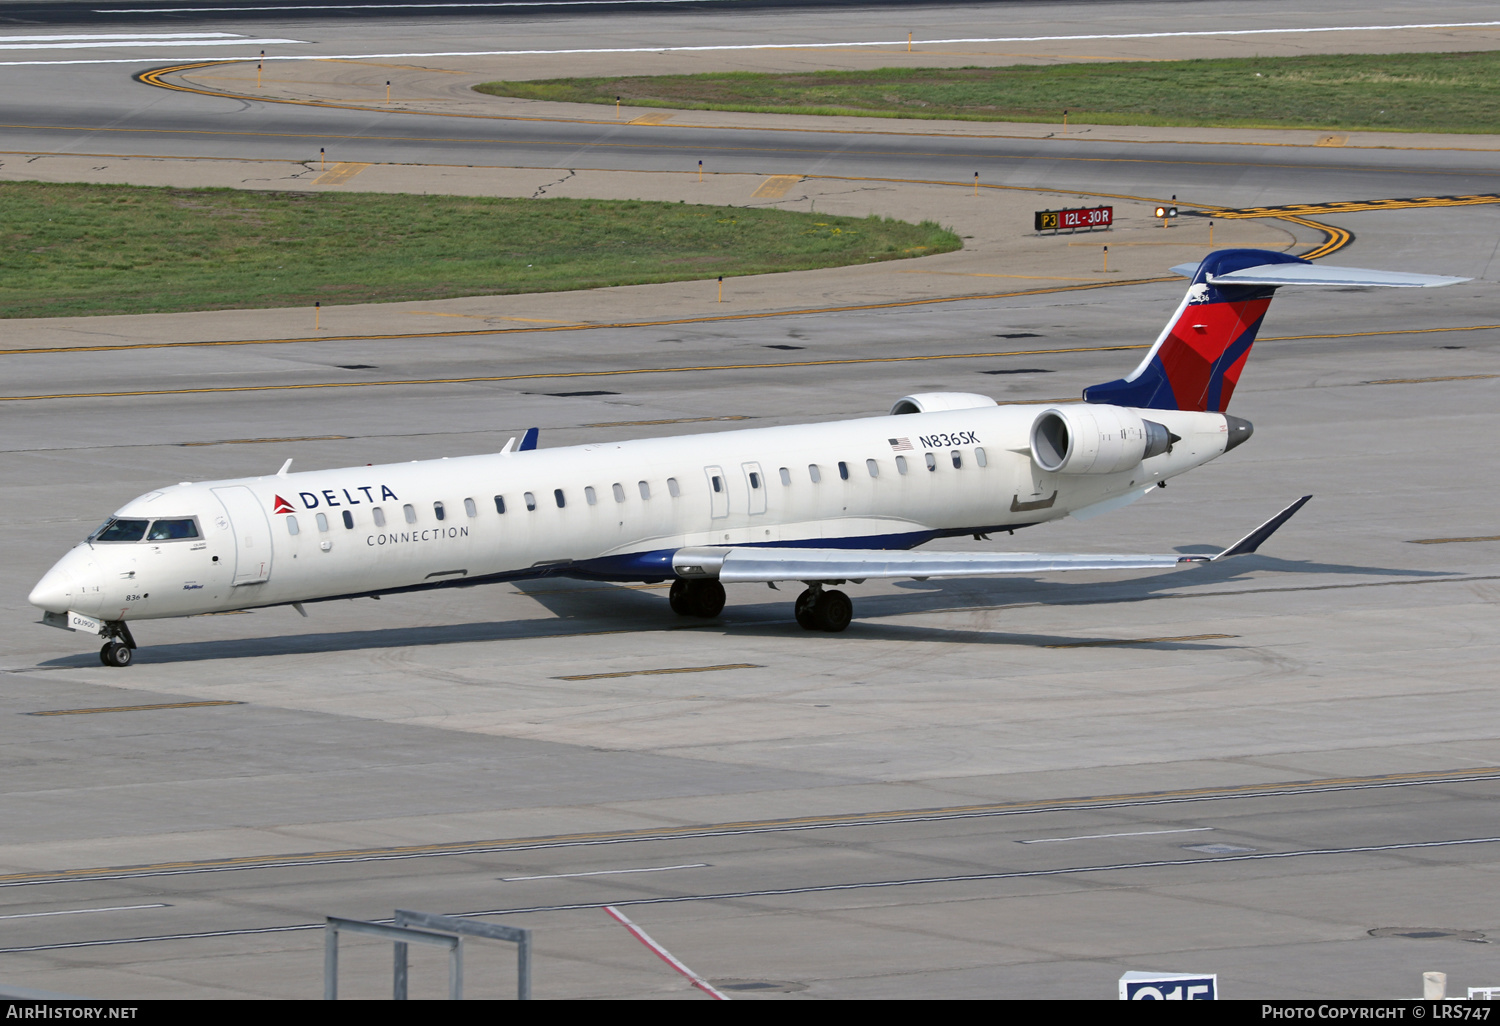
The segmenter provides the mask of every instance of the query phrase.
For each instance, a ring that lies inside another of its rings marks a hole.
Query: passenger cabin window
[[[496,512],[503,515],[505,512],[505,501],[503,495],[494,495],[494,501]]]
[[[145,535],[149,520],[117,519],[109,522],[97,534],[93,540],[101,542],[136,542],[141,540]]]
[[[595,489],[591,486],[585,486],[585,493],[586,503],[591,506],[597,504],[597,497]]]
[[[445,507],[443,502],[438,501],[433,504],[434,513],[436,520],[441,521],[445,520]]]
[[[784,486],[791,486],[791,475],[789,469],[785,467],[779,468],[779,474],[781,482]]]
[[[472,518],[477,516],[477,507],[474,498],[465,498],[464,502],[465,512],[467,516]]]
[[[899,455],[895,457],[895,461],[899,475],[906,475],[908,471],[908,467],[906,458]]]
[[[932,452],[925,453],[925,458],[927,469],[931,472],[935,472],[937,464],[935,456]]]
[[[561,488],[557,489],[554,489],[554,497],[556,505],[560,509],[565,507],[566,503],[564,492]]]
[[[622,503],[625,501],[626,495],[623,486],[619,483],[612,484],[612,490],[616,503]]]
[[[319,512],[315,518],[318,530],[321,532],[327,532],[329,528],[327,517],[325,513]]]
[[[987,457],[985,451],[982,447],[975,448],[975,459],[978,466],[982,468],[987,466]]]
[[[951,452],[952,465],[956,469],[961,469],[962,465],[962,460],[961,453],[956,450]]]
[[[382,507],[374,507],[372,510],[372,517],[376,527],[384,527],[387,521]]]
[[[296,517],[292,515],[285,517],[288,534],[294,536],[298,535],[300,530]]]
[[[878,478],[879,474],[879,466],[876,460],[872,459],[867,459],[866,462],[868,474],[873,478]]]
[[[641,498],[644,500],[649,500],[650,496],[650,488],[648,482],[643,480],[638,482],[638,486]]]
[[[808,470],[810,478],[813,483],[819,483],[821,480],[821,475],[819,467],[815,464],[808,465]]]
[[[164,519],[153,522],[146,536],[146,540],[153,541],[160,541],[194,539],[200,536],[195,522],[191,519]]]
[[[849,480],[850,475],[847,463],[843,461],[839,461],[837,465],[838,467],[840,478],[845,481]]]
[[[417,520],[414,506],[406,503],[403,507],[404,519],[409,524],[415,524]]]
[[[678,481],[674,478],[668,478],[667,483],[669,494],[673,497],[679,497],[681,493]]]
[[[344,510],[342,513],[342,518],[345,528],[352,530],[354,527],[354,520],[352,512],[348,510]]]
[[[524,499],[527,511],[535,511],[536,507],[536,499],[533,493],[529,492],[524,492]]]

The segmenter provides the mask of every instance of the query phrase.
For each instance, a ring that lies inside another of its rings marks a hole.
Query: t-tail
[[[1172,268],[1192,281],[1176,312],[1139,366],[1127,377],[1085,388],[1084,401],[1142,409],[1168,409],[1223,413],[1228,407],[1276,288],[1292,285],[1349,287],[1358,286],[1433,287],[1461,283],[1465,278],[1316,265],[1304,259],[1266,250],[1232,249],[1212,252],[1199,264]]]

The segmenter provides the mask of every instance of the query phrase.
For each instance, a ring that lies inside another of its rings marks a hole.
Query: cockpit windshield
[[[96,532],[91,540],[101,542],[136,542],[141,540],[145,535],[149,521],[144,519],[111,519]]]
[[[161,519],[154,521],[145,539],[151,541],[174,540],[199,538],[199,534],[194,519]]]
[[[200,535],[195,518],[188,518],[155,520],[116,518],[108,521],[89,538],[94,542],[138,542],[143,540],[155,542],[197,539]]]

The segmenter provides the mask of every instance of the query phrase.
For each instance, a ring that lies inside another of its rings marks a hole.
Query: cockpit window
[[[144,519],[111,519],[96,534],[92,540],[100,542],[138,542],[144,537],[149,521]]]
[[[159,519],[153,522],[145,540],[154,541],[160,541],[190,539],[198,538],[199,534],[195,521],[191,519]]]

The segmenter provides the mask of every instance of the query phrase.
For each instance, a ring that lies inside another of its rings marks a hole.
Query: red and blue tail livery
[[[1199,264],[1172,268],[1192,281],[1174,316],[1140,365],[1128,377],[1085,388],[1084,401],[1142,409],[1162,409],[1223,413],[1227,409],[1276,288],[1289,285],[1435,287],[1467,280],[1449,277],[1316,265],[1303,259],[1271,251],[1251,249],[1215,250]]]

